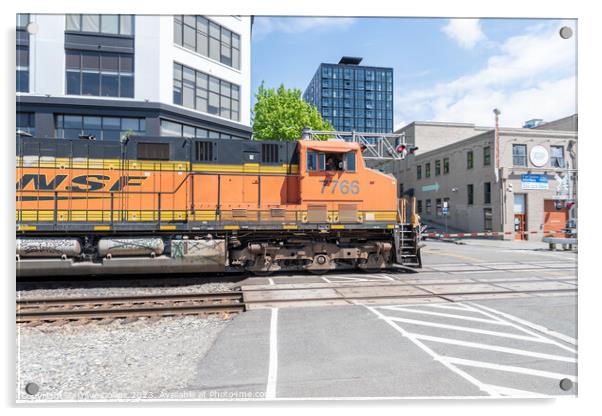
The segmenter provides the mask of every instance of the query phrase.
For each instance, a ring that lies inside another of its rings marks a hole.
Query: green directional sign
[[[437,183],[434,184],[422,186],[422,191],[425,192],[434,191],[438,191],[439,189],[439,184]]]

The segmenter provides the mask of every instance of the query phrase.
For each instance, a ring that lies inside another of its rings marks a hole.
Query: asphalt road
[[[206,393],[206,397],[291,399],[300,398],[399,397],[478,397],[483,396],[538,397],[576,395],[577,384],[567,391],[560,389],[560,379],[576,380],[576,295],[554,294],[519,296],[500,299],[474,298],[444,303],[416,303],[314,307],[295,307],[249,311],[239,316],[222,332],[209,352],[198,365],[197,377],[187,389]],[[550,279],[576,285],[575,252],[547,252],[533,243],[523,245],[514,242],[453,244],[430,241],[424,252],[424,270],[413,275],[417,279],[456,279],[464,277],[477,278],[487,281],[534,278],[538,281],[529,285],[550,286]],[[327,274],[327,281],[395,279],[395,274],[365,275],[357,274]],[[291,283],[303,280],[303,276],[272,276],[270,284]]]

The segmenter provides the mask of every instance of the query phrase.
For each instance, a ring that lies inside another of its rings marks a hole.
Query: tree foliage
[[[255,140],[297,140],[301,138],[302,128],[307,127],[319,131],[333,131],[332,125],[321,116],[316,107],[309,104],[303,100],[299,89],[286,89],[282,83],[277,90],[270,88],[266,89],[262,83],[259,87],[256,97],[256,101],[253,111],[253,131]]]

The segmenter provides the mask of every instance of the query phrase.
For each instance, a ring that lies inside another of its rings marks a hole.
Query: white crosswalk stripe
[[[532,397],[550,397],[550,383],[543,380],[560,380],[565,378],[577,383],[576,370],[576,339],[549,329],[543,326],[494,309],[475,302],[458,302],[449,304],[441,303],[405,305],[365,306],[438,362],[491,396]],[[502,374],[514,374],[511,378]],[[455,325],[463,321],[464,325]],[[559,390],[552,395],[560,394]]]

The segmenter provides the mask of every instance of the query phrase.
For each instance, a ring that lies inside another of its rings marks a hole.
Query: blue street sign
[[[449,208],[447,207],[443,207],[442,210],[442,214],[444,215],[448,215],[448,212]]]
[[[522,174],[521,177],[521,189],[526,190],[532,190],[536,189],[547,190],[548,188],[548,179],[547,175],[539,174]]]

